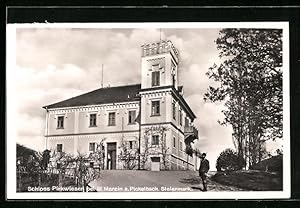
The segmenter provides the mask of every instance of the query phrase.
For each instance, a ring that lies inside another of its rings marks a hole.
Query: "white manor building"
[[[141,84],[102,88],[50,105],[44,106],[46,110],[46,130],[45,141],[47,149],[73,154],[82,153],[88,154],[95,151],[97,145],[103,140],[104,157],[103,161],[104,169],[124,169],[124,163],[119,157],[124,143],[129,150],[136,150],[138,156],[144,154],[143,163],[143,168],[150,170],[160,170],[164,169],[175,170],[195,169],[196,156],[186,154],[186,146],[198,138],[198,131],[193,125],[195,115],[183,97],[183,87],[178,85],[178,66],[179,56],[178,51],[173,45],[171,41],[162,41],[155,43],[142,45],[141,76]],[[137,156],[137,163],[141,163],[141,157]]]

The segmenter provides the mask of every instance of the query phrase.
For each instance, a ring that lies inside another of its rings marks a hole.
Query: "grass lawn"
[[[259,191],[278,191],[282,190],[282,174],[277,173],[273,172],[268,172],[257,170],[251,170],[243,171],[245,170],[241,170],[239,171],[235,171],[227,173],[218,173],[214,175],[211,179],[221,184],[234,186],[248,190]]]

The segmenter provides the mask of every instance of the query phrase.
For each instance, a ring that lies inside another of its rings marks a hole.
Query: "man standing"
[[[207,153],[202,153],[200,157],[201,161],[199,171],[199,175],[202,181],[203,185],[203,191],[207,191],[207,173],[210,167],[209,166],[209,162],[206,158],[205,160],[206,154]]]

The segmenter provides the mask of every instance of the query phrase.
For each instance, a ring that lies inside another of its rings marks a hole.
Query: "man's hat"
[[[206,153],[202,153],[201,156],[204,157],[206,156]]]

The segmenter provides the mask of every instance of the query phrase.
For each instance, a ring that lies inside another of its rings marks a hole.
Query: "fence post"
[[[22,180],[21,171],[18,171],[18,181],[17,186],[18,184],[17,191],[21,192],[22,190]]]
[[[84,192],[86,192],[86,181],[87,180],[83,179],[83,184]]]
[[[61,171],[59,171],[58,184],[59,187],[62,187],[62,183],[63,179],[62,180],[62,175]]]
[[[41,172],[39,170],[38,175],[38,185],[40,188],[41,184]]]
[[[75,184],[77,188],[78,186],[78,179],[76,175],[74,178],[75,180]]]

